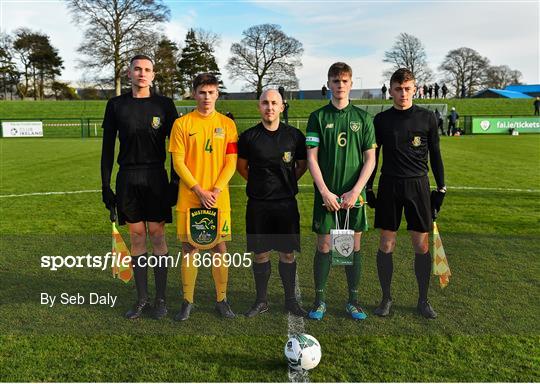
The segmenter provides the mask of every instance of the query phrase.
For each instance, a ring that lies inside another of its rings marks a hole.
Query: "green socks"
[[[323,253],[317,250],[315,254],[314,261],[314,277],[315,287],[316,291],[315,302],[318,303],[325,300],[325,290],[326,286],[331,265],[331,256],[330,252],[326,253]]]
[[[361,256],[360,251],[354,251],[353,256],[353,265],[345,266],[345,269],[348,286],[349,296],[349,303],[354,303],[358,301],[358,288],[361,276],[362,260]]]

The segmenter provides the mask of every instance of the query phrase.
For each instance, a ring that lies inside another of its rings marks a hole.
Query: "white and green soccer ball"
[[[306,334],[293,334],[288,340],[285,346],[284,351],[286,357],[290,368],[296,370],[309,370],[314,368],[319,364],[321,357],[321,350],[320,343],[313,336]]]

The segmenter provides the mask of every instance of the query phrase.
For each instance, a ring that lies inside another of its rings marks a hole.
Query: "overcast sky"
[[[164,0],[171,10],[171,19],[162,32],[181,45],[189,28],[203,28],[219,34],[222,41],[215,54],[229,92],[239,91],[244,84],[230,80],[224,67],[230,55],[230,45],[241,40],[243,31],[253,25],[267,23],[280,24],[284,32],[302,42],[305,50],[302,60],[304,66],[297,71],[301,89],[318,89],[324,84],[328,66],[336,61],[345,61],[353,67],[354,88],[380,88],[388,79],[383,78],[382,73],[386,66],[382,61],[385,50],[390,49],[399,33],[406,32],[419,38],[425,46],[430,66],[435,71],[449,50],[461,47],[472,48],[489,59],[492,65],[507,65],[522,72],[524,84],[540,84],[539,24],[540,9],[538,0],[522,1],[384,1],[216,1],[210,0],[182,1]],[[22,26],[48,34],[64,61],[63,80],[76,81],[84,77],[84,70],[76,68],[77,53],[76,49],[82,40],[82,30],[73,24],[64,2],[57,0],[0,0],[0,31],[10,33]]]

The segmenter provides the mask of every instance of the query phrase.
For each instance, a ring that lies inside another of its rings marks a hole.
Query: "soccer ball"
[[[290,368],[296,370],[309,370],[314,368],[319,364],[321,357],[321,348],[319,343],[313,336],[306,334],[293,334],[288,340],[285,346],[284,351],[286,357]]]

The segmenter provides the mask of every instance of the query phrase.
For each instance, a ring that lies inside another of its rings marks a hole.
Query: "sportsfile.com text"
[[[175,268],[181,264],[182,258],[186,258],[187,264],[192,263],[194,267],[219,267],[222,265],[226,267],[241,267],[250,268],[252,261],[250,253],[235,253],[213,254],[208,252],[204,253],[182,254],[180,252],[175,256],[163,256],[157,257],[152,255],[145,257],[145,260],[140,260],[141,266]],[[94,268],[104,270],[110,267],[130,267],[132,260],[130,256],[126,256],[118,255],[114,252],[109,252],[104,255],[79,255],[55,256],[45,255],[41,256],[41,267],[54,271],[64,268],[70,269],[75,268]]]

